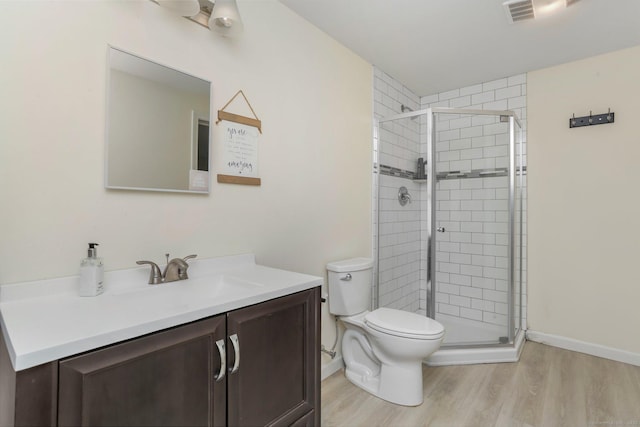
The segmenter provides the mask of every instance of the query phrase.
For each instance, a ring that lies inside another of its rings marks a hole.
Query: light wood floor
[[[392,404],[375,397],[351,384],[340,370],[322,382],[322,425],[326,427],[337,426],[574,426],[640,426],[640,367],[612,361],[527,341],[519,362],[511,363],[434,367],[424,367],[424,403],[417,407],[405,407]]]

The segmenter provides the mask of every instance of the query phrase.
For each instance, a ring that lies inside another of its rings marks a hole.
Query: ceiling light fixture
[[[237,5],[236,0],[218,0],[214,2],[207,0],[150,0],[209,29],[213,32],[226,37],[235,37],[242,33],[244,28]]]
[[[508,0],[503,2],[503,6],[507,15],[509,22],[513,23],[537,18],[542,16],[547,15],[570,6],[580,0]]]
[[[227,37],[234,37],[243,32],[243,23],[241,19],[237,5],[236,0],[217,0],[213,9],[213,12],[208,22],[210,30]]]
[[[567,5],[566,0],[537,0],[534,4],[534,8],[536,15],[540,15],[549,14],[559,10],[561,8],[565,8]]]
[[[187,17],[196,15],[200,10],[200,5],[198,0],[156,0],[157,3],[162,6],[174,13],[183,16]]]

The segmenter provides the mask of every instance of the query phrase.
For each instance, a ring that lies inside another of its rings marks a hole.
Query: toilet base
[[[423,403],[423,382],[422,361],[438,349],[442,340],[442,336],[432,340],[421,340],[396,336],[385,334],[367,327],[364,321],[365,313],[354,316],[341,318],[346,328],[342,342],[343,357],[345,365],[345,375],[350,382],[368,392],[391,403],[407,406],[417,406]]]
[[[355,369],[345,368],[345,377],[352,383],[358,387],[374,395],[378,396],[379,384],[380,380],[379,377],[375,376],[368,375],[367,373],[361,373],[356,371]]]
[[[350,382],[377,397],[395,404],[406,406],[417,406],[423,404],[423,387],[422,366],[421,362],[400,365],[399,366],[381,365],[379,374],[375,376],[365,370],[353,369],[349,367],[345,368],[345,376]]]

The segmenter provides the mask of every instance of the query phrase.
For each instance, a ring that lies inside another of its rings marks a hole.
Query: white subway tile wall
[[[378,173],[378,199],[374,203],[374,212],[377,206],[377,223],[373,225],[378,234],[377,250],[378,264],[378,305],[415,312],[419,309],[420,293],[421,225],[421,203],[420,184],[408,179]],[[379,127],[377,153],[373,157],[378,159],[378,165],[383,165],[404,171],[415,172],[417,168],[417,160],[420,155],[420,122],[416,119],[404,119],[397,121],[382,123]],[[420,99],[408,89],[385,73],[374,68],[374,115],[377,119],[401,113],[402,104],[412,110],[419,109]],[[405,186],[412,198],[411,202],[402,207],[398,200],[398,191],[401,186]],[[376,167],[375,172],[381,171]]]
[[[445,227],[446,232],[437,234],[437,259],[436,312],[497,325],[508,325],[507,283],[508,274],[508,178],[504,176],[494,177],[440,180],[437,185],[436,202],[437,227]],[[374,203],[375,230],[377,235],[376,255],[378,259],[378,305],[426,314],[427,231],[426,218],[428,203],[425,184],[398,177],[380,174],[374,191],[378,198]],[[414,110],[439,107],[503,110],[514,110],[522,124],[522,153],[517,153],[517,166],[526,165],[526,73],[420,98],[384,72],[374,68],[374,114],[377,119],[400,113],[402,104]],[[495,116],[438,114],[436,125],[436,170],[440,172],[503,168],[508,167],[508,125]],[[404,119],[380,124],[375,156],[379,164],[415,172],[417,157],[426,158],[426,120],[421,116],[418,120]],[[515,233],[516,244],[523,242],[522,278],[516,277],[523,284],[522,305],[524,319],[526,310],[526,176],[522,176],[522,210],[517,202],[516,219],[522,214],[523,224]],[[403,207],[396,200],[399,186],[407,186],[413,202]]]
[[[419,193],[419,184],[403,178],[381,175],[379,191],[379,210],[380,214],[379,237],[379,290],[378,297],[380,306],[400,309],[414,312],[419,309],[420,273],[421,243],[420,220],[420,204],[416,199],[402,207],[398,201],[398,188],[402,186],[406,187],[413,200]]]

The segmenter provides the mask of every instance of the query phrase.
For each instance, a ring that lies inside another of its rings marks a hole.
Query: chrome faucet
[[[162,283],[188,279],[187,271],[190,265],[185,261],[194,258],[198,255],[189,255],[181,259],[180,258],[176,258],[169,260],[169,253],[165,254],[167,260],[167,264],[163,272],[161,272],[157,264],[151,261],[137,261],[137,265],[142,265],[147,264],[151,266],[149,281],[148,284],[158,284]]]

